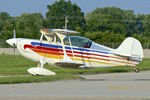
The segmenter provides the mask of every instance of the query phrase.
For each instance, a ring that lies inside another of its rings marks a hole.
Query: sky
[[[124,9],[128,9],[133,10],[136,14],[140,13],[141,14],[150,14],[150,0],[70,0],[73,2],[71,3],[76,3],[81,9],[85,14],[92,11],[98,7],[102,8],[103,7],[111,7],[113,6],[118,7]],[[50,5],[56,1],[57,0],[0,0],[0,12],[4,11],[9,13],[12,16],[19,16],[23,13],[34,13],[41,12],[44,17],[47,11],[47,5]]]

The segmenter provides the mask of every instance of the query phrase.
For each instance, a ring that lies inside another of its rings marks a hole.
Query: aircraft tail
[[[129,37],[125,39],[122,43],[115,51],[116,54],[129,57],[133,58],[137,58],[141,60],[142,60],[143,56],[143,49],[141,43],[136,39],[132,37]]]

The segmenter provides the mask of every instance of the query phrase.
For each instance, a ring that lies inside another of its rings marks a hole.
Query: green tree
[[[1,38],[1,39],[5,40],[13,37],[13,31],[15,28],[15,21],[13,17],[8,19],[7,19],[4,24],[1,32],[2,33]]]
[[[137,28],[138,24],[138,22],[136,25],[136,21],[139,19],[136,20],[136,17],[133,10],[124,10],[124,14],[122,16],[124,17],[123,20],[125,24],[125,26],[126,34],[125,32],[126,36],[131,36],[135,33],[138,33],[138,30],[135,30],[139,28]]]
[[[96,42],[97,43],[98,43],[111,47],[117,47],[121,44],[119,43],[123,43],[122,42],[125,38],[125,34],[115,34],[112,32],[107,31],[103,32],[99,31],[100,32],[87,32],[83,35],[86,37]]]
[[[85,24],[84,13],[80,11],[82,10],[75,4],[72,4],[70,0],[67,1],[63,0],[58,0],[60,1],[56,1],[54,4],[50,5],[47,6],[48,10],[48,12],[46,14],[46,22],[45,26],[49,28],[64,28],[65,22],[65,18],[67,15],[69,23],[68,24],[68,29],[72,29],[74,30],[78,29],[82,30],[85,28]]]
[[[118,33],[125,33],[125,25],[123,21],[123,10],[119,9],[121,8],[111,7],[106,7],[104,8],[98,8],[93,11],[92,12],[87,14],[86,16],[87,30],[90,31],[108,31]]]
[[[138,33],[142,32],[142,24],[140,20],[140,16],[139,18],[137,17],[136,16],[132,10],[123,10],[119,8],[113,7],[107,7],[103,8],[98,8],[93,11],[92,12],[87,14],[86,16],[87,30],[90,31],[100,31],[104,32],[107,31],[117,33],[126,34],[126,36],[132,36],[133,33]]]
[[[145,36],[149,36],[150,38],[150,14],[146,15],[144,15],[143,22],[143,26],[144,30],[143,35]]]
[[[145,15],[144,14],[140,15],[142,14],[137,14],[136,17],[136,23],[135,30],[136,32],[134,33],[138,34],[142,34],[144,31],[144,27],[143,24],[144,26],[143,20],[144,22],[144,17]]]
[[[43,26],[43,18],[41,14],[39,13],[35,13],[29,14],[25,13],[20,16],[16,18],[16,29],[17,37],[21,37],[32,38],[38,38],[40,36],[40,32],[39,31]]]
[[[0,15],[0,31],[1,35],[0,38],[1,40],[5,40],[9,38],[12,38],[14,27],[15,29],[15,21],[14,17],[11,17],[8,13],[4,12],[1,12]]]
[[[6,12],[0,12],[0,33],[4,25],[6,20],[10,18],[9,14]]]

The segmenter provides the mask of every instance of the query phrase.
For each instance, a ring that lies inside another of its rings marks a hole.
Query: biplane
[[[91,40],[84,37],[76,36],[72,36],[69,34],[78,34],[79,32],[74,31],[66,29],[41,29],[40,32],[41,32],[41,36],[39,40],[34,39],[22,38],[14,38],[6,40],[7,43],[12,46],[16,46],[21,55],[33,61],[38,63],[37,67],[30,68],[27,70],[30,74],[35,75],[55,75],[56,73],[45,68],[44,67],[45,64],[54,65],[64,66],[68,66],[70,67],[74,66],[82,68],[99,67],[123,66],[132,66],[133,69],[134,67],[135,72],[139,72],[139,69],[135,67],[138,64],[142,61],[143,55],[143,50],[141,44],[137,39],[130,37],[126,38],[123,42],[117,49],[113,49],[100,44],[96,43]]]

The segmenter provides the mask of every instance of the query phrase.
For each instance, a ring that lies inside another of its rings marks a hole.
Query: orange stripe
[[[96,59],[106,61],[112,61],[121,63],[130,64],[137,65],[131,62],[125,61],[120,61],[107,59],[101,58],[91,57],[79,55],[74,54],[76,55],[73,55],[76,57],[87,58],[91,60],[92,59]],[[60,52],[56,51],[58,52],[45,50],[44,49],[40,49],[32,48],[33,51],[40,53],[52,54],[53,56],[56,55],[62,56],[63,54],[64,53]],[[69,56],[73,56],[72,54],[66,54]]]

